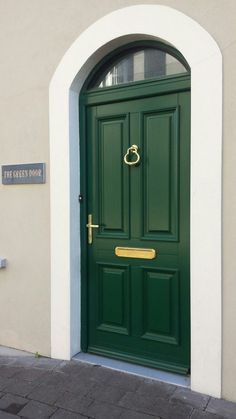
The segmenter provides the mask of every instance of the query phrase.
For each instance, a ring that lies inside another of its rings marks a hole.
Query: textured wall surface
[[[27,0],[0,0],[0,51],[1,55],[0,78],[0,164],[39,162],[47,162],[47,181],[46,185],[6,186],[0,185],[1,200],[0,215],[2,221],[0,236],[0,256],[6,256],[9,261],[7,270],[0,270],[0,344],[50,355],[50,265],[49,174],[48,89],[51,78],[61,58],[72,43],[84,29],[104,15],[116,9],[134,4],[161,4],[176,8],[194,19],[212,35],[222,51],[224,67],[224,109],[223,132],[223,321],[223,397],[236,400],[235,378],[236,374],[236,333],[235,329],[236,307],[236,259],[234,253],[236,246],[236,199],[235,188],[236,174],[235,170],[236,148],[236,87],[235,80],[236,54],[236,0],[164,0],[160,1],[104,0],[98,2],[94,0]]]

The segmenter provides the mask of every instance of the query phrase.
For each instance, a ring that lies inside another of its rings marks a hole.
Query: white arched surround
[[[148,38],[161,40],[172,45],[181,52],[191,67],[191,389],[219,397],[221,396],[222,317],[221,292],[221,188],[222,106],[222,63],[220,50],[211,36],[196,22],[179,11],[165,6],[155,5],[137,5],[114,11],[99,20],[82,33],[65,54],[56,70],[50,85],[50,146],[51,222],[51,357],[69,359],[80,350],[80,224],[78,199],[79,191],[79,134],[78,99],[81,87],[90,71],[99,60],[115,47],[136,39]]]

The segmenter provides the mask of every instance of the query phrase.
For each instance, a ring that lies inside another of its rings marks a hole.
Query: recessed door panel
[[[97,264],[98,274],[98,282],[97,286],[98,292],[98,300],[97,305],[99,322],[96,329],[111,333],[129,334],[129,314],[130,310],[129,303],[129,294],[130,290],[129,281],[129,267],[122,265],[109,265]]]
[[[99,208],[99,220],[100,228],[99,235],[113,237],[124,236],[128,237],[129,232],[128,217],[128,173],[124,171],[124,167],[121,163],[125,147],[128,143],[128,116],[119,116],[106,119],[97,119],[98,141],[97,181]]]
[[[178,270],[142,269],[143,281],[143,289],[142,293],[143,297],[143,305],[142,309],[143,315],[143,333],[142,338],[172,344],[178,344],[179,316],[179,275]]]
[[[143,115],[143,155],[145,162],[143,166],[143,226],[144,224],[143,238],[151,240],[177,240],[178,222],[178,125],[178,108],[171,110],[166,110]]]

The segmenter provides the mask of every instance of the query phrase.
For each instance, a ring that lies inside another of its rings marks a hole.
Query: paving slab
[[[62,408],[65,410],[69,410],[86,416],[88,411],[89,406],[93,403],[93,399],[86,397],[80,397],[77,395],[72,393],[66,392],[65,392],[62,397],[58,399],[58,400],[55,404],[55,406]]]
[[[32,353],[24,351],[22,351],[18,349],[11,348],[4,346],[0,345],[0,357],[5,357],[18,358],[22,356],[25,358],[26,357],[32,357],[33,355]]]
[[[81,376],[85,378],[86,377],[90,382],[99,383],[107,383],[112,379],[114,375],[113,371],[107,368],[102,367],[95,365],[87,365],[86,369],[83,368]],[[76,364],[79,366],[79,363]]]
[[[22,380],[30,382],[35,382],[39,380],[39,379],[43,379],[43,378],[46,374],[47,373],[43,370],[39,369],[32,367],[34,368],[23,369],[25,368],[19,368],[17,372],[17,369],[15,369],[14,379],[15,378],[18,380]]]
[[[29,401],[28,399],[17,396],[10,394],[5,394],[0,400],[0,412],[2,409],[2,411],[13,414],[18,414],[19,412]]]
[[[224,417],[220,415],[216,414],[214,414],[204,411],[198,410],[194,410],[193,414],[191,415],[191,419],[224,419]]]
[[[0,412],[0,419],[19,419],[19,416],[18,416],[8,413],[1,411]]]
[[[149,397],[160,398],[168,398],[168,400],[170,396],[172,396],[176,389],[176,386],[169,384],[152,380],[143,380],[137,390],[138,395],[139,394],[148,395]]]
[[[145,414],[136,412],[134,411],[128,410],[124,412],[123,412],[120,417],[119,419],[160,419],[159,417],[155,416],[152,415],[152,416]]]
[[[209,401],[210,397],[206,395],[192,391],[188,389],[181,388],[177,388],[169,400],[173,403],[178,402],[182,402],[190,405],[194,407],[199,408],[203,410],[207,405]]]
[[[1,392],[4,391],[4,390],[8,384],[12,383],[11,382],[9,378],[4,378],[0,376],[0,390]]]
[[[41,384],[50,385],[54,385],[56,386],[61,385],[65,385],[65,384],[68,380],[68,376],[67,376],[63,373],[48,371],[42,378],[42,380],[40,377],[38,381],[40,386]]]
[[[72,360],[73,361],[63,361],[55,368],[53,372],[60,373],[67,376],[74,377],[89,377],[93,376],[93,378],[96,374],[96,367],[84,363],[80,363]]]
[[[236,419],[236,403],[233,403],[228,401],[212,398],[211,398],[208,405],[206,410],[209,412],[216,414],[222,415],[224,417],[228,419]]]
[[[91,389],[87,395],[92,399],[103,402],[107,402],[110,403],[115,404],[125,395],[125,391],[118,387],[108,386],[107,386],[103,384],[95,384],[93,388]]]
[[[19,412],[19,416],[24,418],[31,419],[47,419],[51,417],[52,415],[56,410],[56,408],[36,401],[31,401]]]
[[[20,367],[14,367],[10,365],[11,366],[5,365],[0,367],[0,376],[2,379],[5,378],[11,378],[17,374],[22,371],[25,371],[25,369]]]
[[[19,379],[11,378],[12,379],[8,379],[8,381],[6,387],[4,387],[4,392],[13,394],[18,395],[24,397],[28,395],[36,386],[38,384],[34,383],[25,381]]]
[[[155,405],[156,399],[155,397],[151,397],[148,395],[139,394],[135,392],[126,392],[126,394],[121,399],[118,404],[124,408],[137,411],[138,412],[153,415],[156,413],[155,410]],[[165,402],[168,404],[168,401]]]
[[[158,399],[158,400],[154,406],[154,408],[153,412],[159,416],[164,419],[188,419],[190,418],[193,411],[193,407],[191,406],[177,403],[175,404],[170,403],[166,403],[166,400],[160,399]]]
[[[65,391],[62,385],[52,385],[42,384],[34,389],[33,391],[28,394],[28,398],[33,400],[42,402],[47,404],[52,405],[60,398],[62,397]]]
[[[112,373],[110,377],[107,381],[106,383],[109,385],[120,387],[122,389],[126,391],[136,391],[141,384],[143,383],[144,379],[140,377],[138,377],[134,375],[124,373],[113,371],[111,370]],[[107,368],[102,368],[103,371]]]
[[[166,419],[185,419],[189,418],[193,410],[193,408],[187,405],[169,403],[169,399],[151,397],[147,395],[143,395],[136,393],[127,392],[125,396],[120,400],[119,405],[138,412],[147,414],[155,416],[156,415],[162,417]]]
[[[88,419],[88,417],[81,415],[77,413],[70,412],[62,409],[58,409],[53,415],[51,418],[52,419]]]
[[[0,356],[0,365],[5,365],[17,367],[22,367],[24,368],[33,366],[35,362],[35,358],[34,356],[30,356],[24,357],[25,356],[15,357],[11,357],[9,358]]]
[[[63,386],[64,390],[70,393],[73,393],[80,396],[86,396],[89,392],[96,384],[97,382],[92,380],[90,377],[86,377],[82,378],[79,376],[67,376],[69,377],[64,377],[63,382]],[[102,385],[102,384],[103,383],[99,384]]]
[[[15,360],[15,358],[4,356],[0,356],[0,366],[1,366],[7,365],[14,364]]]
[[[94,364],[88,364],[80,362],[51,360],[47,358],[36,358],[31,355],[24,356],[0,356],[0,419],[26,418],[31,419],[112,419],[223,419],[236,419],[236,404],[222,400],[212,398],[203,394],[193,392],[188,389],[142,377],[110,369]]]
[[[93,418],[94,419],[115,419],[120,418],[120,417],[124,410],[122,408],[106,403],[105,403],[94,401],[89,407],[87,412],[89,417]]]
[[[33,364],[35,368],[43,369],[48,370],[53,370],[55,369],[60,365],[61,361],[61,360],[52,359],[50,358],[40,357],[36,357]]]

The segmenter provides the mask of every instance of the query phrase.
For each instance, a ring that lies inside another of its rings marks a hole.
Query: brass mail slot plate
[[[154,259],[156,256],[156,250],[152,249],[144,248],[121,247],[117,247],[116,246],[115,251],[116,256],[121,257],[133,258],[150,259]]]

